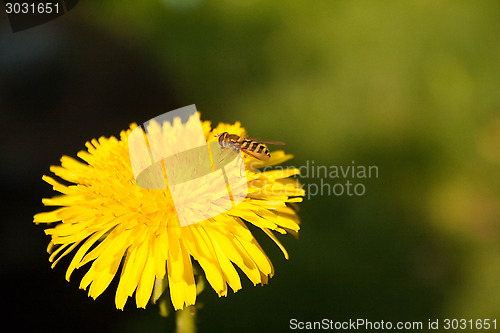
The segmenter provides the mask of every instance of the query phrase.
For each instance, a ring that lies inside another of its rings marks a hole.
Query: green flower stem
[[[195,323],[196,317],[196,306],[190,306],[176,312],[176,333],[196,333],[196,327]]]

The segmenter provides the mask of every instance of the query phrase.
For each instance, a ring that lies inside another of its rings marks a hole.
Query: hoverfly
[[[222,148],[231,148],[237,152],[241,151],[244,153],[260,160],[266,161],[270,159],[271,155],[270,156],[269,150],[262,144],[285,145],[285,143],[278,141],[263,140],[257,139],[243,138],[235,134],[230,134],[227,132],[223,132],[221,135],[217,134],[214,136],[218,137],[218,141]]]

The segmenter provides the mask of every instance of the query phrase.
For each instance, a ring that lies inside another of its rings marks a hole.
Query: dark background
[[[257,230],[251,229],[274,264],[276,273],[267,286],[254,286],[242,275],[243,290],[220,299],[209,287],[197,299],[203,305],[198,320],[199,331],[288,331],[290,318],[306,321],[328,318],[337,321],[364,318],[374,321],[423,321],[448,318],[467,319],[487,318],[500,320],[500,36],[500,3],[493,1],[355,1],[240,1],[166,0],[160,1],[88,0],[52,22],[24,31],[12,34],[5,13],[0,13],[0,86],[2,218],[0,229],[2,312],[3,325],[38,331],[168,332],[174,329],[173,317],[161,318],[154,304],[139,310],[131,299],[123,312],[114,308],[115,281],[95,302],[78,286],[85,269],[76,272],[68,284],[63,277],[70,260],[66,258],[51,270],[46,249],[49,239],[32,221],[33,214],[45,210],[40,198],[53,196],[51,188],[40,179],[65,154],[74,157],[88,139],[118,134],[132,122],[141,123],[177,107],[196,104],[204,120],[231,122],[241,121],[251,136],[286,141],[286,150],[296,156],[288,165],[298,167],[312,160],[317,165],[377,165],[380,177],[361,181],[367,188],[363,197],[326,195],[311,197],[301,204],[302,229],[298,241],[291,236],[279,236],[291,255],[287,262],[277,247]],[[305,184],[320,184],[318,177],[301,178]],[[323,180],[333,184],[345,180]]]

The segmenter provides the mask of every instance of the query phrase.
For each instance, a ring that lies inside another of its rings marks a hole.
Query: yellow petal
[[[145,308],[148,302],[151,297],[155,280],[155,272],[156,260],[160,259],[154,256],[154,235],[149,242],[150,243],[148,255],[147,260],[138,285],[136,292],[136,304],[138,308]]]
[[[287,251],[281,243],[271,231],[267,229],[262,229],[278,246],[280,248],[284,255],[285,259],[289,260],[289,256]]]

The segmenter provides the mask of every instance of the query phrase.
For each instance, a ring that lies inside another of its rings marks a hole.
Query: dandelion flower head
[[[89,295],[95,299],[105,291],[115,277],[119,278],[115,298],[116,308],[123,309],[129,297],[135,296],[136,306],[144,308],[152,297],[154,289],[161,285],[168,287],[172,304],[176,310],[195,304],[197,293],[193,267],[194,261],[198,262],[209,284],[219,296],[227,296],[228,287],[235,292],[242,288],[240,277],[234,266],[238,266],[254,285],[267,283],[274,273],[273,265],[246,225],[251,224],[259,228],[277,244],[288,260],[288,254],[274,233],[298,235],[299,219],[293,204],[302,201],[304,191],[292,176],[299,173],[297,169],[258,171],[263,167],[277,165],[293,157],[281,151],[274,151],[269,161],[261,161],[245,154],[243,161],[248,194],[233,208],[197,223],[181,227],[169,189],[148,189],[137,186],[129,157],[129,135],[138,125],[132,124],[129,129],[122,131],[119,137],[102,137],[86,143],[86,149],[76,153],[80,160],[67,156],[61,157],[61,166],[51,166],[50,171],[60,179],[44,175],[43,180],[52,186],[59,195],[41,200],[44,205],[60,207],[52,211],[35,214],[33,222],[48,224],[45,233],[51,237],[48,249],[53,268],[63,257],[73,254],[65,275],[68,282],[75,269],[88,267],[79,287],[88,290]],[[227,132],[243,136],[247,133],[239,122],[212,127],[210,122],[204,120],[202,127],[206,142],[216,142],[215,134]],[[151,123],[147,129],[165,133],[164,142],[168,145],[169,138],[189,128],[192,122],[200,120],[191,118],[184,124],[177,118],[171,123]],[[202,197],[204,192],[210,193],[210,187],[196,189]]]

